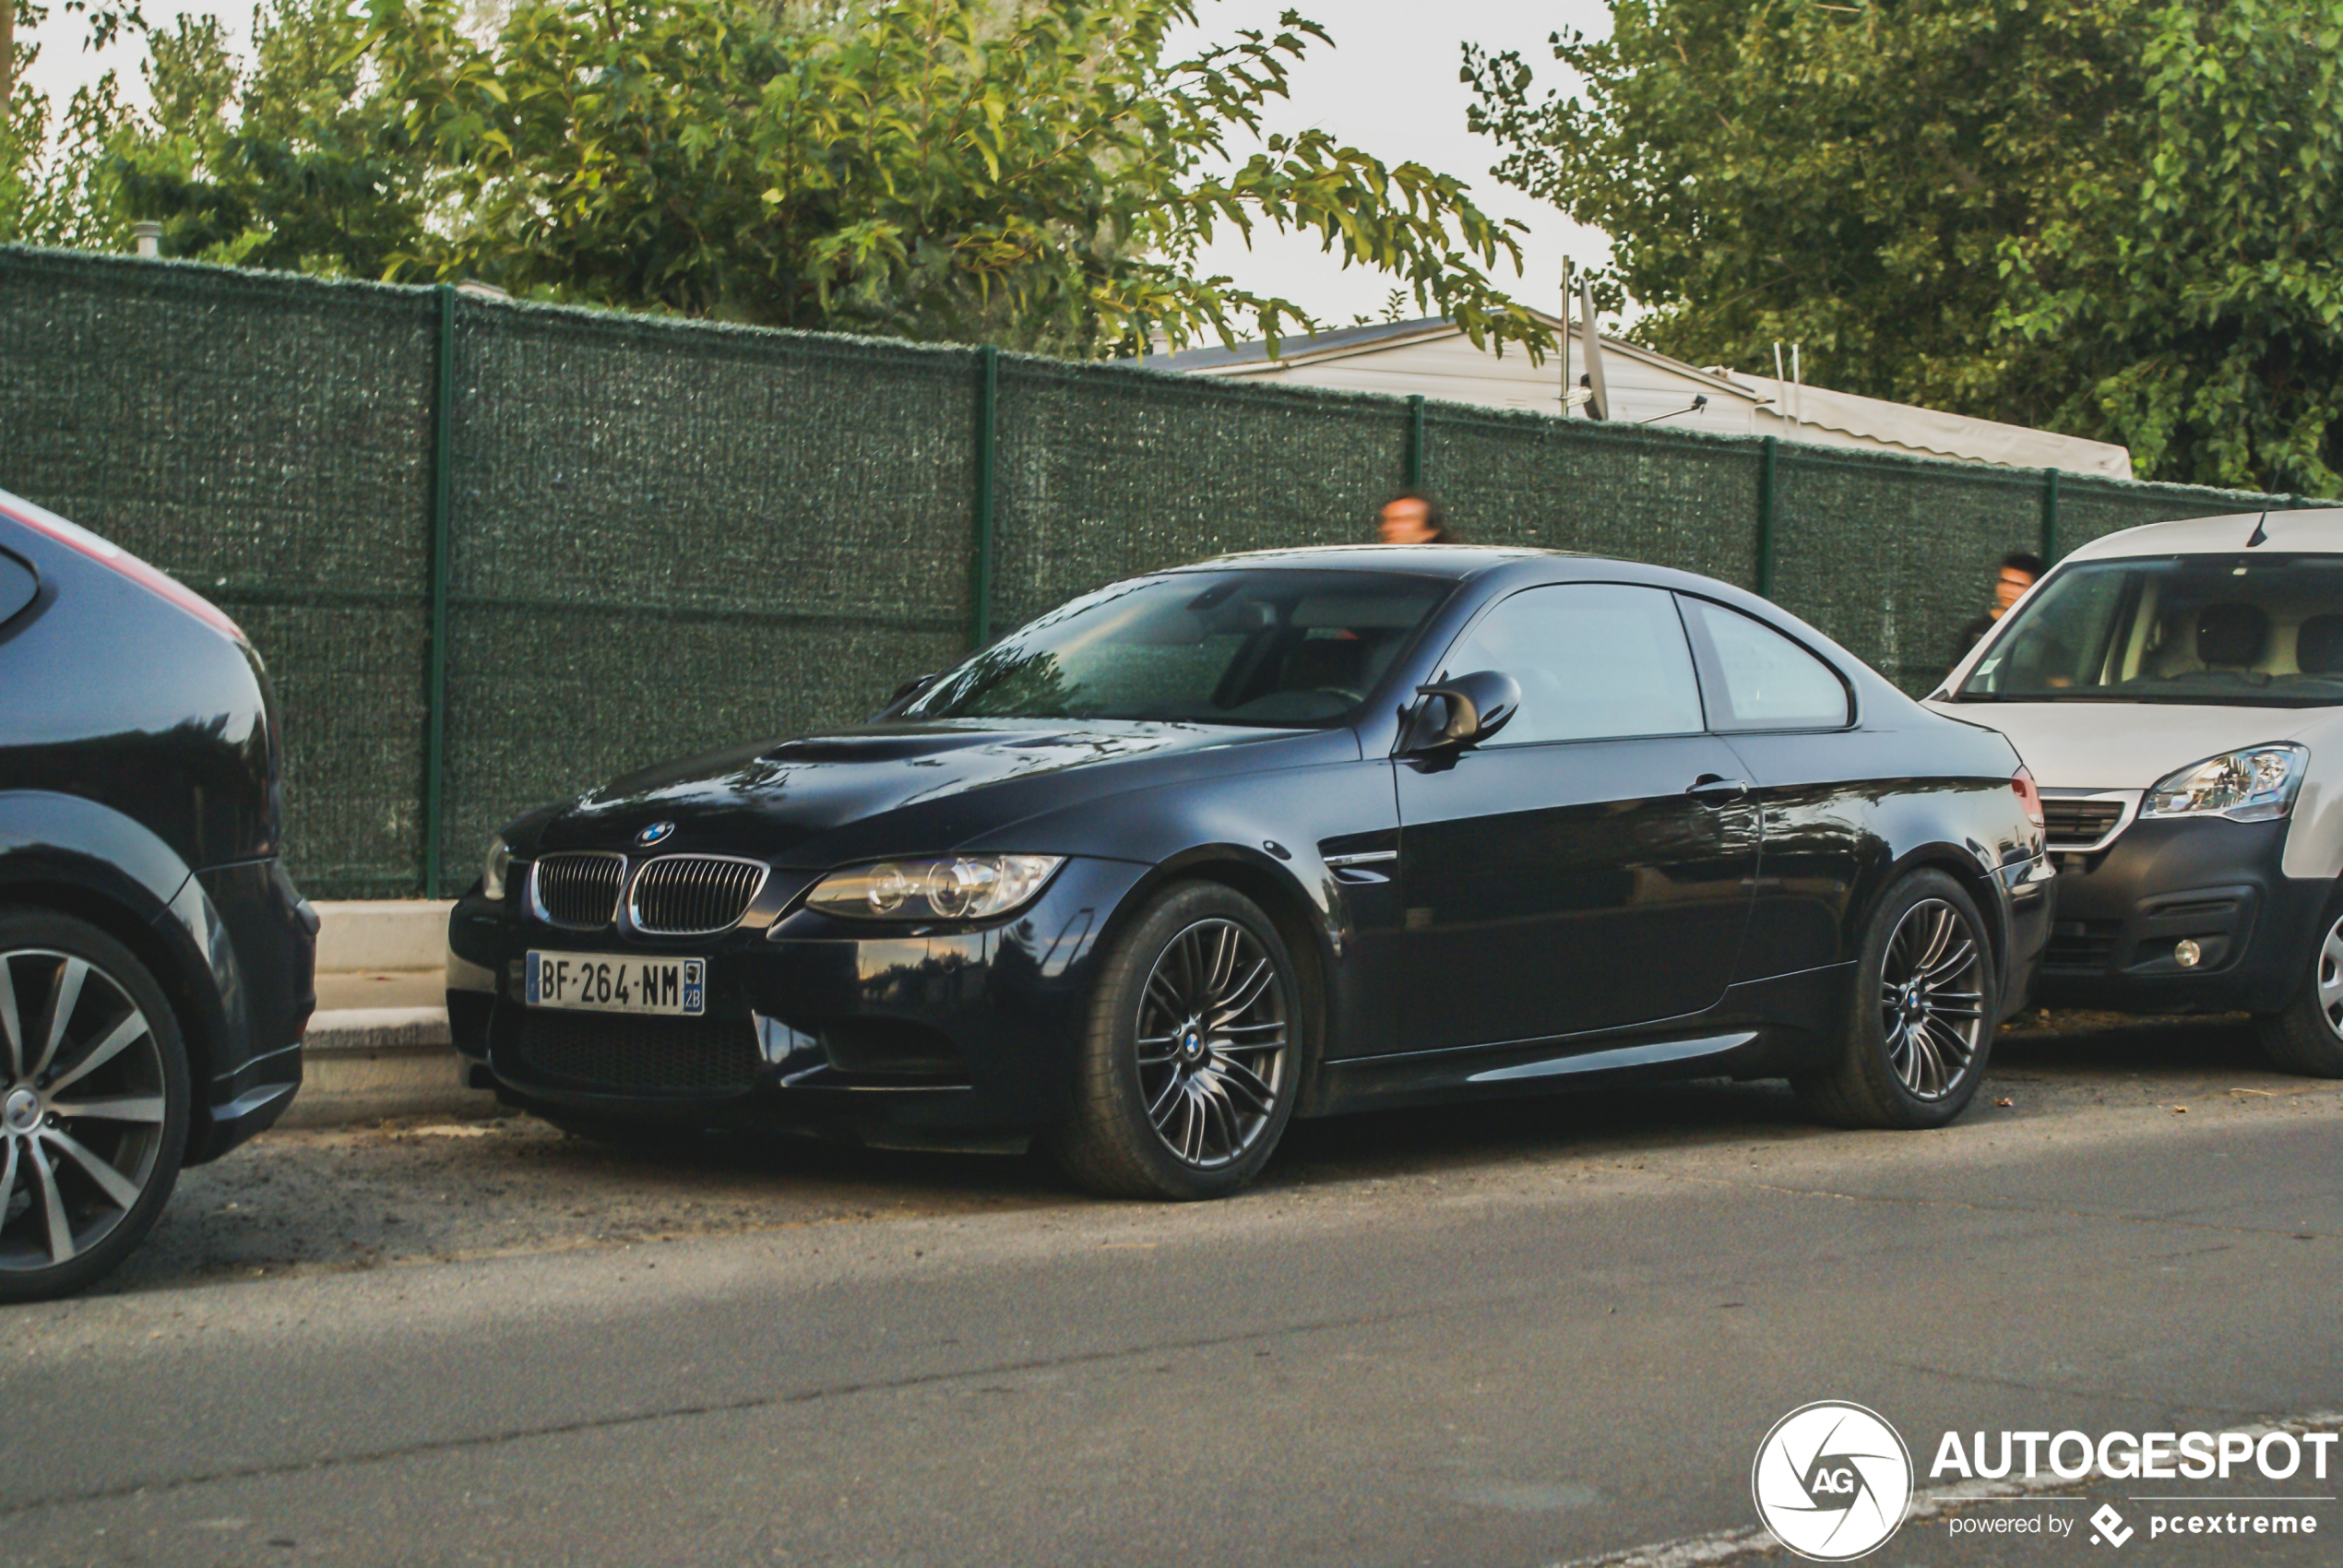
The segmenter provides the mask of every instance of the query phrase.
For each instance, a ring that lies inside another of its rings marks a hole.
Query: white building
[[[1754,375],[1723,367],[1697,368],[1623,340],[1603,337],[1600,344],[1611,421],[1738,435],[1766,435],[1826,445],[1885,450],[1936,458],[2130,479],[2129,451],[2122,446]],[[1516,346],[1501,355],[1473,346],[1459,328],[1438,317],[1341,328],[1285,339],[1275,361],[1261,342],[1189,350],[1148,360],[1148,367],[1207,376],[1424,398],[1488,407],[1556,412],[1563,409],[1564,367],[1556,355],[1537,365]],[[1570,335],[1566,375],[1574,386],[1585,370],[1582,339]],[[1564,324],[1541,314],[1539,318],[1559,333]]]

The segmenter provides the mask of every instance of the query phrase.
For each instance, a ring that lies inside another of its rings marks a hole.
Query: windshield
[[[1117,584],[1075,600],[1017,631],[950,671],[901,712],[906,719],[982,717],[1136,719],[1275,727],[1327,727],[1353,715],[1453,583],[1386,573],[1255,569],[1175,574]]]
[[[2075,564],[2060,569],[2023,604],[1955,695],[1962,700],[2027,702],[2076,700],[2303,707],[2343,704],[2343,557],[2257,555],[2185,556]]]

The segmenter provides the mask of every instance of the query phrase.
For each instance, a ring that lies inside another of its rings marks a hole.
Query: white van
[[[2106,536],[2068,555],[2005,614],[1926,701],[1939,712],[1998,728],[2011,740],[2039,782],[2059,876],[2056,921],[2034,994],[2041,1004],[2159,1012],[2243,1010],[2255,1015],[2266,1049],[2284,1066],[2324,1076],[2343,1076],[2343,509],[2243,515],[2146,526]]]

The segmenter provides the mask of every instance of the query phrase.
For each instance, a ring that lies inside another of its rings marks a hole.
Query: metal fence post
[[[1763,438],[1754,549],[1754,590],[1761,597],[1771,598],[1774,572],[1774,538],[1778,438],[1768,434]]]
[[[1424,483],[1426,420],[1424,396],[1418,394],[1409,396],[1409,427],[1405,466],[1405,488],[1421,491]]]
[[[997,348],[987,344],[978,349],[979,382],[976,416],[971,579],[970,644],[980,649],[990,642],[990,602],[994,559],[995,447],[998,391]]]
[[[429,589],[429,647],[426,688],[427,719],[422,826],[423,838],[422,886],[425,897],[441,897],[448,624],[448,597],[454,433],[456,290],[443,283],[436,288],[437,324],[434,416],[430,453],[431,492],[431,533],[427,564]]]
[[[2060,506],[2060,471],[2053,467],[2044,470],[2040,525],[2039,553],[2045,568],[2055,564]]]

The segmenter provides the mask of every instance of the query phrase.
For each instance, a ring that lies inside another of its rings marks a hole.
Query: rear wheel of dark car
[[[1265,1166],[1290,1118],[1300,1079],[1302,1016],[1294,964],[1273,922],[1254,901],[1221,885],[1196,882],[1168,889],[1147,907],[1114,945],[1101,970],[1066,1122],[1047,1141],[1059,1167],[1078,1184],[1103,1194],[1186,1200],[1227,1195],[1240,1189]]]
[[[2317,944],[2293,1001],[2280,1013],[2256,1015],[2254,1020],[2264,1050],[2277,1066],[2301,1075],[2330,1078],[2343,1077],[2343,891],[2338,891],[2322,914]]]
[[[1921,870],[1894,884],[1873,914],[1845,1017],[1840,1058],[1828,1068],[1792,1079],[1802,1100],[1818,1119],[1849,1127],[1932,1128],[1955,1121],[1974,1096],[1986,1067],[1996,1014],[1994,965],[1981,919],[1970,896],[1950,876],[1936,870]]]
[[[191,1095],[187,1065],[174,1016],[158,982],[137,956],[112,937],[82,921],[45,911],[0,911],[0,1302],[45,1299],[78,1290],[116,1266],[150,1229],[175,1182],[188,1131]]]

